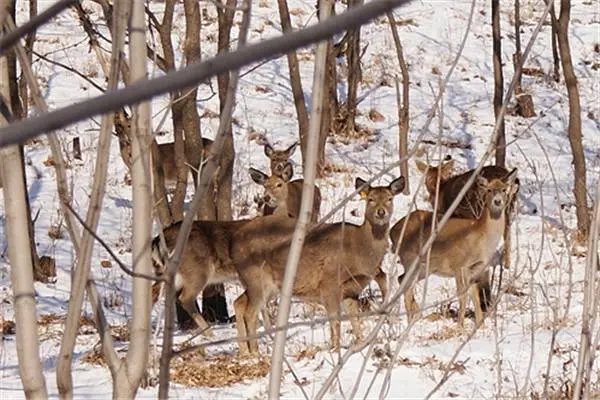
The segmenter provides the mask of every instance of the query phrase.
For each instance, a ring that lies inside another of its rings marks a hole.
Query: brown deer
[[[458,175],[451,176],[453,161],[449,154],[440,166],[433,166],[417,161],[417,168],[425,174],[425,184],[432,207],[435,207],[436,189],[438,174],[440,175],[439,193],[437,209],[439,217],[447,211],[472,174],[474,169]],[[477,180],[469,189],[453,213],[453,217],[476,219],[480,217],[485,207],[485,199]],[[511,217],[514,212],[516,199],[519,187],[519,181],[516,177],[513,185],[514,194],[509,200],[509,205],[506,209],[506,218],[505,231],[503,235],[504,245],[504,265],[507,269],[510,264],[510,235]],[[509,172],[506,168],[498,166],[484,166],[479,175],[489,180],[498,179],[504,180],[509,176]],[[491,291],[489,279],[482,278],[478,284],[482,301],[482,308],[485,312],[491,301]]]
[[[174,187],[177,182],[177,170],[175,150],[175,144],[172,142],[158,144],[158,154],[160,159],[159,161],[163,171],[165,179],[165,185],[168,187]],[[131,168],[132,161],[131,160],[132,154],[130,137],[126,134],[119,134],[118,136],[120,152],[122,158],[127,167]],[[205,159],[208,157],[213,141],[207,138],[202,138],[202,158]],[[199,170],[199,165],[192,165],[185,160],[185,165],[186,171],[190,171],[190,164],[195,170]]]
[[[360,178],[356,179],[356,188],[360,190],[361,197],[367,201],[365,219],[361,226],[343,222],[320,226],[307,234],[299,262],[292,295],[305,299],[316,300],[325,306],[328,316],[333,318],[330,323],[332,348],[338,348],[340,340],[340,322],[338,318],[342,302],[349,314],[357,315],[358,311],[358,296],[371,280],[385,278],[379,266],[388,248],[387,233],[393,209],[393,197],[402,192],[405,185],[404,177],[400,177],[387,186],[372,187]],[[256,238],[264,233],[248,223],[233,234],[236,245],[232,248],[232,258],[238,268],[240,279],[246,290],[234,303],[237,325],[238,337],[256,334],[258,312],[262,310],[267,299],[279,292],[282,282],[289,250],[289,239],[282,244],[272,246],[266,251],[256,244]],[[254,339],[247,342],[239,341],[240,353],[258,353],[258,342]],[[361,339],[361,329],[357,319],[352,317],[351,321],[357,340]]]
[[[287,209],[288,197],[287,182],[278,176],[264,177],[262,183],[265,188],[265,197],[275,209],[275,213],[267,218],[256,218],[252,220],[224,221],[195,221],[188,240],[188,245],[183,254],[176,274],[175,287],[177,294],[177,308],[182,307],[193,319],[201,330],[210,335],[207,323],[197,311],[195,303],[197,297],[207,285],[221,283],[237,279],[237,270],[230,257],[233,233],[246,224],[252,224],[256,229],[268,231],[269,240],[263,241],[264,235],[253,239],[252,243],[259,247],[272,245],[275,235],[284,236],[282,240],[287,240],[287,235],[292,233],[294,226],[294,221],[289,218],[289,213]],[[155,237],[152,246],[152,252],[156,274],[161,275],[164,271],[167,254],[160,246],[160,237]],[[173,249],[181,224],[177,223],[163,230],[167,248]],[[160,286],[156,284],[153,290],[155,303],[158,298],[158,290]],[[268,315],[262,314],[267,326],[271,323]],[[291,222],[287,224],[280,221],[280,217]],[[290,172],[286,170],[284,175],[291,176]]]
[[[268,142],[264,147],[264,152],[270,161],[270,167],[272,175],[286,179],[286,175],[291,171],[291,175],[287,179],[288,182],[293,175],[293,167],[289,159],[294,153],[298,143],[296,142],[284,150],[275,150]],[[288,208],[290,212],[290,216],[294,218],[298,216],[300,207],[303,184],[303,179],[296,179],[288,183],[288,190],[290,194]],[[319,219],[321,200],[321,193],[319,188],[315,185],[312,220],[314,223]],[[274,212],[274,208],[268,204],[263,204],[264,199],[258,199],[259,208],[262,207],[262,215],[269,215]],[[260,184],[255,178],[251,170],[251,174],[254,181]]]
[[[424,279],[430,274],[455,278],[459,304],[459,326],[463,326],[465,313],[466,291],[471,285],[477,325],[483,320],[483,312],[478,288],[475,284],[483,279],[487,279],[487,267],[505,230],[506,220],[506,208],[515,190],[516,168],[507,175],[502,178],[489,180],[482,176],[478,176],[478,186],[484,201],[484,210],[478,219],[452,217],[439,232],[431,248],[428,268],[426,268],[427,256],[423,256],[419,263],[417,281]],[[422,246],[426,243],[431,233],[433,220],[433,212],[418,210],[411,213],[396,223],[389,232],[395,249],[399,244],[399,255],[404,268],[409,268],[420,255]],[[406,310],[410,319],[414,318],[418,312],[418,306],[414,299],[413,280],[404,294]],[[400,284],[405,278],[406,272],[399,279]],[[407,224],[404,235],[402,231],[405,223]]]
[[[291,182],[289,182],[293,174],[292,165],[288,163],[284,166],[279,175],[274,174],[270,177],[264,173],[254,168],[249,168],[249,172],[253,181],[265,188],[265,193],[262,197],[265,204],[264,215],[269,215],[278,212],[283,212],[291,218],[297,218],[300,211],[303,180],[301,179]],[[319,217],[321,196],[318,187],[315,186],[313,198],[313,206],[311,218],[311,222],[317,222]]]

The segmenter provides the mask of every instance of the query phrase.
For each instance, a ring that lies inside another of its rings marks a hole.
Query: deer
[[[440,217],[447,211],[472,174],[474,169],[452,177],[453,159],[448,154],[439,166],[432,166],[417,160],[416,164],[418,170],[425,174],[425,184],[432,207],[436,207],[436,192],[438,174],[440,178],[439,191],[437,202],[437,210]],[[480,194],[484,192],[478,186],[478,180],[466,193],[451,216],[469,219],[476,219],[480,217],[485,206],[485,198]],[[507,269],[510,264],[510,234],[511,218],[515,209],[516,196],[519,188],[519,181],[516,177],[513,186],[513,195],[509,200],[509,205],[506,209],[506,218],[505,231],[503,235],[504,247],[504,265]],[[509,175],[509,170],[500,166],[484,166],[479,174],[488,180],[498,179],[505,180]],[[487,311],[491,301],[491,291],[489,279],[482,278],[478,283],[483,310]]]
[[[290,161],[291,156],[294,154],[298,141],[284,150],[275,150],[268,142],[264,147],[264,152],[270,161],[270,167],[272,175],[285,179],[288,183],[289,200],[288,209],[292,218],[297,218],[299,214],[303,184],[303,179],[298,179],[290,181],[293,174],[293,167]],[[313,205],[312,222],[316,222],[319,218],[321,201],[321,193],[319,188],[315,186]],[[262,215],[269,215],[274,212],[274,208],[267,203],[262,206]],[[256,175],[251,169],[250,174],[255,182],[262,185],[260,175]],[[257,200],[260,207],[264,199]]]
[[[175,142],[158,143],[158,156],[160,165],[164,174],[165,185],[169,187],[174,187],[177,182],[177,169],[175,149]],[[121,157],[126,166],[131,170],[132,160],[132,146],[130,136],[128,132],[130,121],[123,113],[117,112],[115,115],[115,124]],[[213,141],[207,138],[202,138],[202,159],[206,159],[210,153],[210,151]],[[186,158],[185,166],[187,172],[191,168],[198,170],[200,166],[189,163]],[[186,173],[186,177],[190,172]]]
[[[361,341],[362,333],[357,316],[359,307],[358,296],[370,281],[386,279],[379,266],[388,248],[387,232],[393,211],[393,198],[405,188],[405,178],[399,177],[386,186],[371,187],[363,180],[357,177],[355,185],[366,204],[365,219],[361,225],[342,222],[317,226],[306,236],[299,262],[292,295],[305,300],[316,300],[324,306],[330,319],[331,348],[335,350],[340,346],[340,322],[338,318],[342,305],[351,316],[351,323],[357,341]],[[263,309],[267,300],[278,293],[282,284],[289,247],[289,240],[271,246],[266,251],[252,243],[255,238],[263,233],[248,223],[235,232],[233,241],[238,244],[232,248],[232,259],[237,266],[240,280],[246,289],[234,302],[238,338],[256,334],[258,313]],[[256,339],[238,340],[240,355],[258,355],[258,344]]]
[[[208,324],[197,310],[195,303],[197,297],[207,286],[237,280],[237,269],[230,256],[234,244],[232,240],[234,232],[247,224],[252,224],[258,230],[267,231],[268,240],[264,240],[265,234],[251,242],[263,247],[272,244],[277,234],[285,240],[292,234],[295,223],[290,217],[287,209],[288,197],[288,184],[281,178],[274,175],[265,179],[262,184],[265,188],[265,196],[276,211],[268,217],[260,217],[250,220],[224,221],[194,221],[188,241],[188,245],[184,251],[175,276],[176,305],[180,314],[182,308],[190,315],[200,330],[208,336],[213,335]],[[153,239],[151,252],[156,276],[162,276],[166,268],[167,251],[160,244],[160,236]],[[167,249],[173,249],[182,223],[177,223],[166,228],[163,232]],[[157,302],[160,285],[156,283],[153,287],[153,303]],[[263,313],[263,319],[266,325],[271,325],[270,317],[267,313]],[[291,176],[290,171],[285,171],[286,176]]]
[[[489,180],[481,175],[477,177],[481,197],[484,201],[484,208],[477,220],[472,218],[451,217],[438,233],[430,250],[428,263],[425,255],[421,257],[421,250],[431,234],[434,215],[431,211],[417,210],[410,213],[395,224],[389,232],[394,248],[398,246],[400,259],[405,268],[409,268],[416,259],[420,257],[417,278],[409,283],[404,295],[405,305],[409,320],[414,320],[420,309],[414,299],[413,286],[416,282],[426,278],[428,274],[455,278],[459,304],[458,322],[460,327],[464,326],[466,299],[466,291],[471,287],[477,326],[483,322],[483,311],[480,298],[480,293],[477,283],[487,278],[487,268],[505,229],[507,215],[505,211],[515,190],[516,167],[506,176]],[[397,279],[401,285],[406,278],[406,272]],[[406,231],[402,232],[406,223]]]
[[[250,175],[254,182],[265,188],[265,193],[262,197],[265,203],[264,207],[265,211],[262,215],[270,215],[276,212],[282,212],[292,218],[297,218],[300,211],[303,180],[301,179],[291,182],[290,181],[293,174],[293,169],[292,164],[288,163],[283,166],[279,176],[274,173],[270,176],[259,170],[251,167],[249,170]],[[316,223],[319,217],[321,196],[318,187],[315,186],[313,198],[313,207],[311,217],[311,222]]]

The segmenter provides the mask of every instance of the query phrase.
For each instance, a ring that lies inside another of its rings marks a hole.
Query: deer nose
[[[379,218],[383,218],[385,217],[387,213],[386,210],[382,209],[378,209],[377,211],[377,215]]]
[[[271,196],[269,194],[265,194],[264,196],[264,200],[266,203],[270,203],[271,201]]]
[[[494,198],[493,204],[497,207],[503,206],[502,205],[502,199],[496,198],[495,200]]]

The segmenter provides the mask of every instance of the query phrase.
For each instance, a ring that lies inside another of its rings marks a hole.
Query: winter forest
[[[381,399],[461,398],[494,399],[600,399],[600,205],[600,2],[594,0],[43,0],[0,0],[0,398]]]

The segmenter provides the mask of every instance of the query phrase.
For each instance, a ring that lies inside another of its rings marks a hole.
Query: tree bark
[[[358,87],[362,77],[360,62],[360,31],[361,27],[360,26],[355,29],[348,31],[347,61],[348,71],[348,94],[346,103],[347,115],[347,123],[346,128],[349,134],[351,134],[356,130],[355,121],[357,110],[357,95]],[[362,5],[363,1],[361,0],[348,0],[348,7],[350,8]]]
[[[133,107],[132,130],[132,158],[133,238],[133,272],[152,276],[153,270],[151,257],[152,225],[152,181],[151,154],[146,150],[152,147],[151,114],[150,102],[144,102]],[[115,371],[115,366],[110,366],[113,377],[113,399],[134,398],[147,367],[150,332],[151,289],[150,282],[146,279],[135,277],[132,286],[132,317],[130,325],[130,342],[126,358],[121,361]],[[147,67],[145,31],[145,0],[132,0],[129,34],[129,49],[131,64],[130,77],[132,83],[147,79]]]
[[[220,158],[216,177],[211,180],[211,187],[203,201],[199,213],[200,219],[215,220],[232,220],[231,202],[232,198],[233,169],[235,154],[232,132],[232,119],[230,115],[224,127],[220,127],[225,135],[224,140],[223,152]],[[207,287],[203,292],[203,299],[202,306],[203,316],[207,322],[226,322],[229,318],[226,302],[224,286],[220,284]],[[219,0],[217,5],[218,23],[218,53],[230,52],[230,37],[237,0],[227,0],[223,3]],[[233,108],[226,110],[227,95],[230,81],[230,73],[217,76],[221,115],[233,112]],[[222,118],[221,124],[225,123]]]
[[[577,84],[577,79],[574,70],[572,61],[568,36],[571,3],[570,0],[561,0],[561,8],[557,26],[558,28],[557,37],[564,78],[568,93],[569,105],[569,112],[568,135],[573,157],[574,178],[574,192],[576,207],[578,234],[579,233],[579,242],[584,242],[587,237],[589,226],[589,216],[587,204],[586,189],[586,170],[584,150],[582,143],[581,110],[579,92]]]
[[[299,65],[297,57],[297,53],[294,51],[287,54],[287,58],[290,77],[290,81],[298,122],[299,136],[300,140],[303,165],[305,165],[308,129],[309,123],[305,97],[303,91],[302,83],[299,70]],[[288,6],[286,0],[278,0],[279,11],[282,29],[284,34],[292,31],[291,21]]]
[[[286,264],[276,323],[276,328],[285,327],[288,323],[292,294],[297,268],[305,238],[311,218],[317,168],[319,137],[322,132],[321,118],[328,90],[325,84],[327,73],[327,61],[330,51],[331,43],[321,41],[317,46],[312,91],[310,125],[304,179],[299,217],[291,241],[291,245]],[[287,330],[283,329],[275,333],[275,341],[271,361],[269,385],[269,399],[279,399]],[[319,14],[319,20],[321,21],[329,17],[331,9],[327,0],[320,3]]]
[[[23,162],[18,144],[0,149],[1,172],[4,189],[5,216],[8,245],[8,253],[11,264],[11,277],[16,328],[17,355],[20,375],[26,397],[31,398],[46,398],[47,394],[45,380],[43,375],[39,353],[39,341],[37,333],[37,321],[35,299],[35,293],[33,283],[33,268],[30,248],[32,239],[30,235],[25,185],[21,175],[13,172],[22,169]],[[9,66],[6,54],[0,58],[0,94],[5,102],[5,106],[10,109]],[[0,6],[0,14],[5,14],[3,20],[7,17],[5,13],[9,5],[7,1],[1,1]],[[0,113],[0,127],[9,123]]]
[[[496,119],[498,119],[503,101],[503,88],[504,82],[502,64],[502,55],[500,23],[500,9],[499,0],[492,0],[492,26],[493,48],[494,89],[494,112]],[[506,144],[504,118],[502,117],[499,134],[496,142],[495,165],[504,167],[506,155]]]
[[[396,82],[396,88],[398,105],[399,131],[399,158],[403,160],[400,166],[401,174],[405,179],[406,184],[403,193],[408,196],[410,192],[409,184],[408,167],[408,141],[409,119],[409,75],[407,65],[403,53],[403,47],[399,36],[395,19],[392,12],[387,13],[395,45],[399,64],[401,69],[402,79],[402,100],[400,103],[400,94],[397,79]]]
[[[326,67],[326,72],[324,86],[327,92],[323,98],[322,114],[321,119],[321,129],[319,137],[318,153],[317,172],[317,177],[323,177],[325,173],[326,161],[325,150],[326,142],[333,124],[338,110],[337,91],[337,85],[336,62],[333,45],[333,39],[328,40]],[[332,0],[318,0],[319,7],[319,22],[333,14],[333,10],[334,4]],[[327,11],[324,14],[321,10],[321,8]]]

